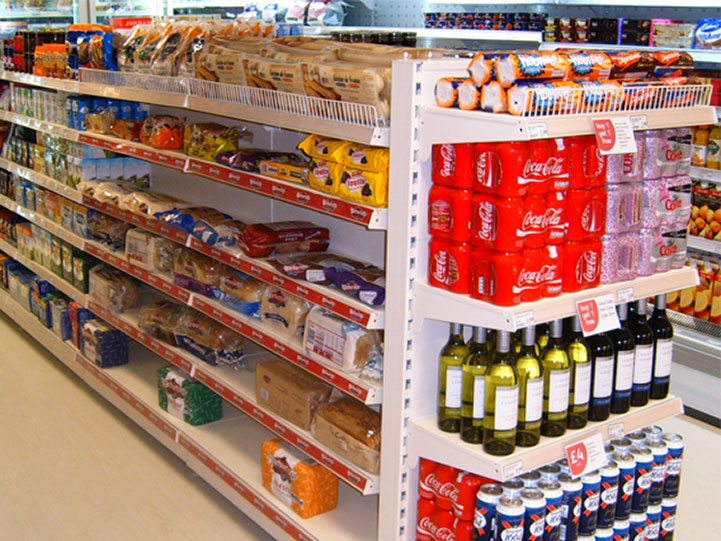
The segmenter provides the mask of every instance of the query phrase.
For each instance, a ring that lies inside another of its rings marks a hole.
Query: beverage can
[[[469,292],[470,251],[470,243],[456,243],[441,239],[432,238],[429,244],[429,258],[428,281],[433,286],[459,293],[464,294]]]
[[[428,217],[428,231],[430,235],[439,238],[446,238],[456,242],[470,242],[471,224],[472,192],[468,190],[462,190],[435,185],[429,190]]]
[[[684,448],[683,438],[679,434],[669,433],[664,433],[662,437],[667,446],[667,453],[665,478],[663,495],[664,499],[669,498],[674,498],[678,497]]]
[[[452,511],[436,506],[436,508],[432,520],[432,526],[435,540],[452,540],[454,535],[454,522],[456,517],[453,515]]]
[[[435,474],[437,465],[434,461],[421,457],[419,461],[419,484],[418,493],[419,497],[433,501],[435,498],[435,492],[432,484],[435,478]]]
[[[635,484],[635,472],[636,466],[634,456],[627,450],[616,450],[611,458],[618,464],[619,470],[619,486],[615,514],[615,520],[624,520],[629,518],[631,511],[631,507]]]
[[[582,476],[582,490],[581,513],[579,524],[579,536],[584,535],[592,535],[596,533],[599,504],[601,477],[598,471],[594,471]]]
[[[662,144],[663,137],[660,130],[649,130],[642,133],[644,144],[643,169],[643,179],[648,180],[657,179],[662,177],[662,166],[658,159],[659,153],[665,153],[665,149]]]
[[[458,489],[455,482],[459,472],[458,468],[442,464],[438,464],[433,478],[430,484],[434,490],[436,507],[445,510],[452,511],[457,500],[458,496]]]
[[[677,500],[674,498],[664,498],[661,507],[661,511],[659,533],[659,541],[672,541],[675,528],[675,520],[677,505]]]
[[[453,530],[455,537],[448,539],[453,539],[456,541],[473,541],[474,537],[474,531],[473,522],[471,521],[462,520],[460,517],[456,516],[454,522],[453,526]]]
[[[505,197],[483,193],[477,193],[473,195],[471,241],[473,245],[501,251],[516,252],[522,250],[525,244],[525,239],[517,233],[524,230],[524,208],[523,199]]]
[[[538,483],[541,479],[541,475],[539,471],[532,470],[522,474],[518,477],[524,484],[524,488],[537,488]]]
[[[663,430],[660,426],[656,425],[650,425],[642,428],[642,432],[646,433],[646,441],[662,441]]]
[[[660,534],[660,525],[662,509],[660,504],[656,505],[649,505],[647,512],[646,537],[647,541],[657,541]]]
[[[416,541],[435,541],[435,526],[433,522],[436,509],[435,503],[431,500],[424,498],[419,498],[417,504],[417,518]]]
[[[563,491],[562,506],[561,538],[570,541],[575,540],[578,536],[578,531],[581,512],[581,504],[583,485],[580,478],[574,478],[568,473],[562,473],[557,477]]]
[[[474,248],[471,252],[470,264],[471,280],[470,295],[475,298],[501,306],[512,306],[521,303],[521,293],[517,287],[518,278],[523,270],[523,258],[521,253],[511,252],[498,252],[480,248]]]
[[[641,431],[637,431],[626,434],[624,437],[632,442],[632,446],[641,446],[645,445],[646,435]]]
[[[528,185],[535,181],[523,175],[528,156],[527,144],[523,142],[503,142],[501,143],[476,143],[474,150],[474,167],[475,171],[473,189],[477,192],[497,195],[507,197],[523,197],[528,191]]]
[[[647,519],[645,511],[641,513],[632,513],[629,518],[629,541],[645,541],[646,537],[646,521]]]
[[[606,181],[606,173],[607,161],[606,157],[601,155],[596,143],[595,136],[594,135],[582,136],[570,137],[566,139],[568,148],[569,168],[569,190],[586,188],[594,186],[603,186]]]
[[[646,446],[651,450],[653,458],[651,478],[651,485],[649,491],[649,505],[660,505],[662,501],[663,497],[666,469],[666,465],[668,449],[666,443],[662,440],[649,440],[646,438]]]
[[[535,470],[541,474],[541,480],[550,481],[556,481],[562,472],[561,467],[555,463],[547,464]]]
[[[596,530],[595,537],[595,541],[614,541],[614,533],[613,528],[600,528]]]
[[[556,465],[560,467],[562,473],[570,474],[570,467],[568,461],[568,459],[564,458],[562,458],[555,462]]]
[[[604,186],[588,189],[577,189],[571,190],[567,193],[566,214],[566,220],[567,228],[565,236],[565,241],[579,241],[589,238],[600,238],[605,230],[606,216],[606,191]]]
[[[631,509],[633,513],[645,513],[648,507],[649,491],[651,484],[651,477],[653,458],[652,452],[648,447],[642,446],[633,446],[630,451],[634,457],[636,462],[635,473],[635,487],[632,499]]]
[[[544,282],[547,278],[548,268],[544,263],[544,250],[541,248],[527,249],[522,252],[522,267],[519,273],[513,288],[514,294],[520,294],[521,302],[532,302],[538,300],[542,297],[542,287]]]
[[[548,191],[567,191],[569,184],[569,166],[568,147],[564,138],[555,138],[553,139],[533,139],[528,144],[528,158],[524,166],[520,183],[528,184],[529,193],[544,193]]]
[[[539,194],[528,194],[523,199],[523,217],[516,231],[518,238],[523,240],[523,244],[525,248],[537,248],[542,247],[545,243],[545,238],[550,221],[556,217],[547,208],[545,197]]]
[[[457,497],[454,502],[454,514],[463,521],[468,521],[472,522],[474,516],[476,504],[476,496],[480,487],[484,480],[483,477],[467,472],[460,472],[456,479]]]
[[[495,534],[496,510],[497,505],[503,494],[503,490],[500,484],[492,483],[488,483],[481,486],[476,497],[476,507],[474,515],[474,531],[475,538],[479,541],[493,541]]]
[[[602,247],[600,239],[591,239],[583,242],[568,242],[563,246],[564,254],[562,278],[562,287],[564,292],[572,292],[595,287],[599,284],[601,267]]]
[[[520,498],[512,498],[507,496],[503,496],[498,503],[496,510],[497,515],[496,526],[497,530],[495,539],[505,541],[523,541],[524,523],[524,516],[525,512],[523,503]]]
[[[434,184],[450,187],[464,189],[471,189],[473,185],[474,153],[474,143],[458,143],[456,144],[441,144],[433,145],[432,152],[432,180]]]
[[[614,537],[614,541],[629,541],[629,532],[630,526],[629,519],[625,519],[623,520],[615,520],[613,529]]]
[[[563,278],[565,245],[548,245],[543,248],[543,265],[541,292],[541,297],[552,297],[560,295],[563,289]]]
[[[523,481],[517,478],[513,478],[502,483],[501,484],[503,491],[503,495],[513,499],[520,498],[521,492],[525,487]]]
[[[617,464],[613,460],[609,460],[606,465],[599,470],[600,474],[600,493],[597,523],[598,528],[612,528],[614,521],[619,489],[619,480],[620,470]]]
[[[546,513],[545,517],[546,523],[546,531],[544,535],[544,541],[559,541],[561,528],[563,500],[563,493],[559,481],[544,480],[539,481],[538,487],[543,493],[546,499]]]
[[[567,204],[566,192],[556,191],[547,193],[545,197],[546,207],[546,211],[544,216],[545,234],[545,238],[546,244],[559,244],[563,242],[566,234],[567,220],[566,216]]]
[[[536,488],[527,488],[521,491],[521,499],[525,508],[524,523],[524,530],[523,541],[542,541],[544,536],[545,526],[545,514],[546,502],[545,497],[542,491]]]

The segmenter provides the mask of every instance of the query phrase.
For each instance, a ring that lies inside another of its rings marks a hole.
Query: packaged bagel
[[[458,107],[463,110],[472,110],[479,108],[481,100],[481,89],[475,85],[472,79],[465,79],[458,87]]]
[[[387,206],[388,174],[387,172],[378,173],[360,170],[348,167],[342,164],[335,164],[331,169],[338,186],[336,194],[341,198],[381,208]]]
[[[603,52],[599,51],[564,50],[560,51],[568,62],[569,69],[566,77],[570,80],[600,80],[609,78],[613,64],[609,56]]]
[[[267,257],[274,254],[301,252],[323,252],[327,250],[329,243],[329,232],[327,228],[317,226],[309,222],[294,221],[252,224],[244,227],[239,244],[245,254],[250,257]]]
[[[496,81],[490,81],[481,87],[481,94],[480,109],[487,112],[498,113],[508,112],[508,99],[506,90],[502,87],[500,83]]]
[[[246,77],[247,85],[253,87],[275,90],[297,94],[305,94],[305,89],[302,72],[299,63],[295,61],[282,61],[251,55],[247,55],[243,60],[243,65]]]

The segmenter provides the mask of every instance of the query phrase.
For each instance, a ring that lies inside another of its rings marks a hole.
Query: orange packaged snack
[[[183,148],[184,136],[184,126],[182,120],[173,116],[167,115],[150,115],[145,120],[140,130],[139,137],[140,141],[153,147],[166,150],[179,150]]]
[[[337,506],[338,492],[338,478],[319,464],[279,439],[274,439],[263,442],[261,462],[263,486],[281,501],[291,508],[303,518],[309,518],[331,510]]]

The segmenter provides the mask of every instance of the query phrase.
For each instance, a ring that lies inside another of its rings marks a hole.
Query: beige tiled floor
[[[0,378],[0,541],[47,540],[233,540],[271,539],[265,533],[191,471],[176,457],[85,385],[50,354],[0,314]],[[676,541],[714,541],[720,538],[721,526],[721,431],[684,417],[662,422],[664,429],[683,434],[686,444],[676,535]]]

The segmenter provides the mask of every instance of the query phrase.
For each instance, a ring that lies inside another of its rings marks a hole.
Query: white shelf
[[[459,435],[440,431],[436,425],[436,416],[432,415],[419,420],[410,422],[409,439],[409,455],[413,461],[420,457],[424,457],[484,476],[503,481],[564,457],[564,449],[568,445],[595,434],[600,433],[604,441],[660,421],[683,413],[681,399],[670,396],[665,399],[651,402],[646,406],[631,409],[627,414],[611,415],[608,420],[601,422],[589,422],[585,428],[577,430],[567,430],[563,436],[555,438],[542,437],[539,444],[530,448],[518,448],[508,457],[494,457],[483,452],[481,445],[468,444],[460,439]]]
[[[414,32],[419,39],[444,39],[480,41],[503,41],[536,43],[541,44],[543,37],[543,32],[537,31],[484,30],[480,29],[443,29],[396,27],[377,27],[345,26],[339,27],[305,26],[302,33],[307,36],[326,36],[333,32]],[[530,3],[535,3],[530,0],[526,0]]]
[[[56,11],[34,10],[23,10],[14,8],[9,11],[0,11],[0,19],[4,20],[9,19],[39,19],[62,18],[73,18],[73,11],[70,9],[66,11]]]
[[[653,52],[660,51],[679,51],[689,53],[693,58],[695,62],[714,63],[721,63],[721,50],[715,50],[678,48],[680,49],[658,47],[634,46],[607,44],[577,43],[547,42],[543,42],[539,48],[541,50],[553,50],[561,48],[588,49],[615,50],[633,50]],[[619,5],[626,5],[643,6],[644,2],[631,4],[616,4]],[[623,2],[628,2],[631,0],[619,0]],[[578,1],[579,4],[587,2]],[[717,4],[713,7],[718,7]]]
[[[30,169],[4,158],[0,158],[0,168],[4,169],[18,176],[35,184],[43,187],[75,202],[82,203],[82,194],[65,184],[59,182],[48,176]]]
[[[696,285],[697,277],[696,270],[686,267],[680,269],[627,281],[603,285],[594,288],[571,293],[563,293],[559,296],[521,304],[511,307],[502,307],[474,299],[469,296],[452,293],[423,283],[416,286],[416,294],[414,302],[414,323],[420,327],[424,318],[511,331],[528,326],[571,316],[576,313],[576,301],[592,298],[607,294],[612,294],[617,303],[625,303]]]
[[[696,236],[687,236],[687,244],[688,248],[691,248],[714,254],[721,255],[721,241],[714,240]]]
[[[78,131],[70,129],[65,126],[60,125],[25,116],[20,114],[4,110],[0,110],[0,119],[33,129],[74,141],[77,141]]]
[[[131,348],[132,359],[129,364],[105,370],[99,368],[79,354],[70,343],[62,341],[11,298],[7,292],[0,290],[0,309],[70,368],[83,378],[85,382],[183,460],[204,479],[217,489],[243,512],[277,539],[318,540],[333,538],[363,539],[368,529],[377,527],[377,498],[362,496],[344,483],[340,483],[338,507],[333,511],[308,519],[301,519],[262,486],[260,466],[260,451],[262,442],[275,436],[234,408],[224,404],[224,416],[221,421],[197,427],[189,425],[165,412],[158,406],[157,371],[164,363],[154,355],[139,348]]]
[[[121,330],[159,356],[182,369],[223,397],[226,401],[242,411],[255,420],[316,460],[364,495],[378,493],[379,479],[377,475],[369,474],[328,449],[316,441],[310,433],[290,423],[277,414],[258,406],[255,397],[255,374],[245,369],[234,370],[228,367],[213,367],[201,361],[183,349],[171,346],[146,334],[138,325],[138,309],[133,309],[121,314],[113,313],[94,302],[89,302],[89,309],[112,325]],[[258,355],[266,359],[276,357],[261,350]]]
[[[703,180],[721,184],[721,170],[717,169],[712,169],[701,167],[691,167],[689,174],[690,177],[694,179]]]

